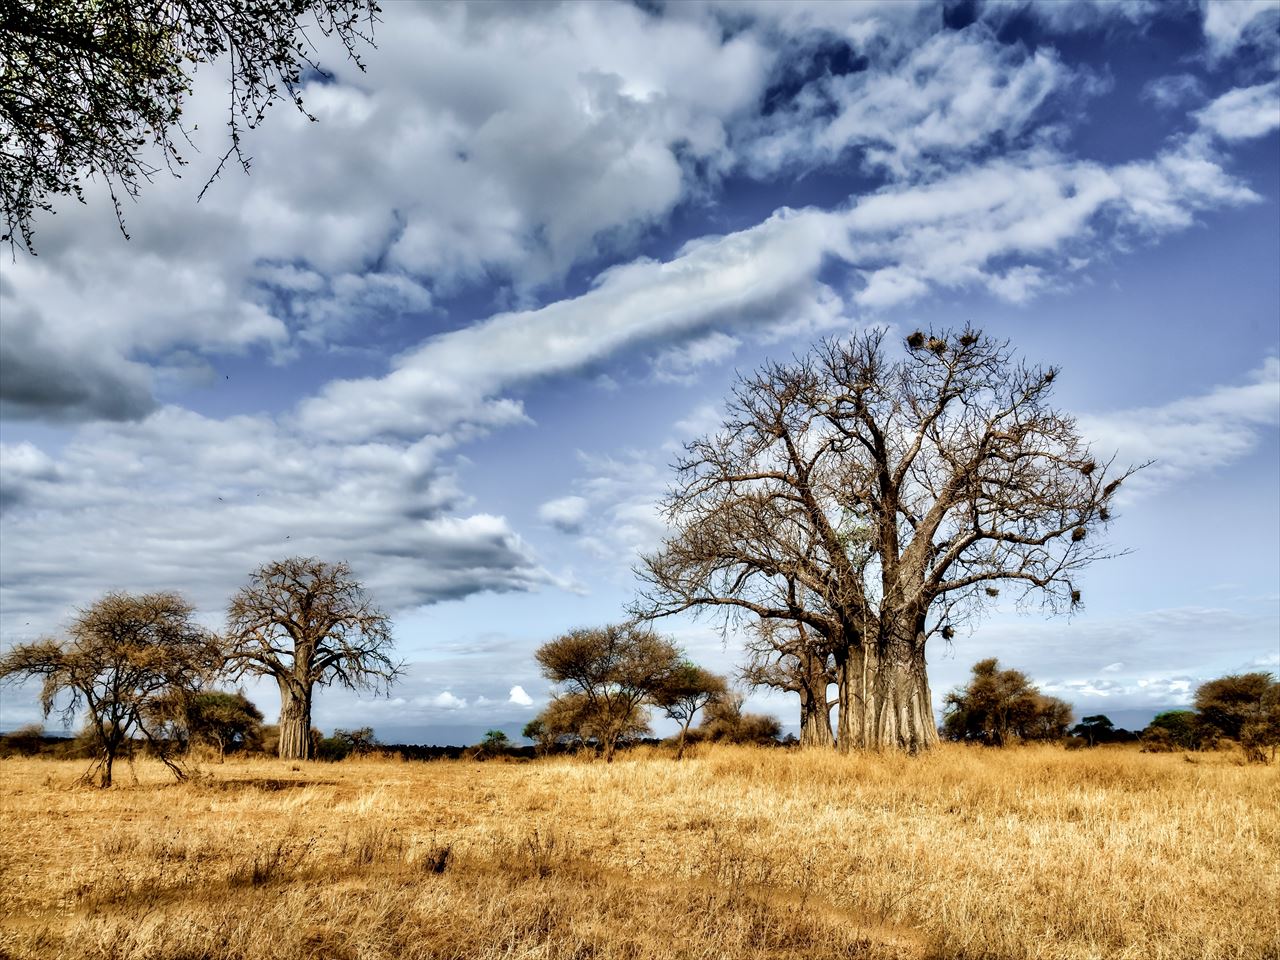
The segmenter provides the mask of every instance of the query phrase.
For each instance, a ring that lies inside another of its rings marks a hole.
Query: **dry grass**
[[[1280,815],[1280,770],[1237,765],[1232,755],[1145,755],[1119,748],[1071,753],[1048,747],[995,752],[946,746],[922,760],[709,747],[680,765],[657,754],[629,754],[610,766],[564,759],[533,763],[404,763],[358,761],[329,765],[252,761],[210,766],[204,783],[171,784],[160,767],[142,763],[109,792],[71,788],[81,766],[37,759],[0,761],[0,952],[18,957],[177,958],[539,958],[1132,958],[1280,958]]]

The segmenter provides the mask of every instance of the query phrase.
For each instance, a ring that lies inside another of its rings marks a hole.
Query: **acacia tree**
[[[696,732],[700,737],[714,741],[742,744],[770,744],[775,742],[781,733],[781,723],[771,715],[744,712],[745,696],[741,691],[733,690],[709,704],[704,711],[703,720]]]
[[[1267,747],[1273,754],[1280,743],[1280,685],[1269,671],[1229,675],[1201,684],[1196,691],[1193,703],[1197,711],[1196,723],[1203,731],[1239,741],[1247,759],[1253,762],[1264,762],[1267,758]]]
[[[83,201],[82,184],[85,177],[101,177],[109,189],[123,231],[120,195],[134,196],[160,169],[142,153],[149,141],[172,171],[184,164],[178,144],[187,137],[180,120],[197,66],[220,60],[228,74],[228,147],[205,185],[205,190],[232,157],[247,171],[250,161],[240,150],[243,132],[258,125],[273,101],[288,99],[309,118],[300,95],[305,71],[319,71],[311,34],[335,37],[361,71],[357,44],[369,41],[379,8],[372,0],[106,0],[10,0],[0,5],[0,194],[3,198],[5,229],[0,239],[13,245],[19,236],[32,253],[32,214],[52,209],[51,196],[68,195]]]
[[[86,733],[95,750],[94,762],[81,778],[87,784],[97,773],[101,788],[111,787],[114,761],[128,749],[133,737],[142,736],[179,780],[186,774],[172,754],[173,745],[165,735],[164,713],[157,706],[179,694],[194,692],[213,675],[220,663],[217,639],[192,621],[193,607],[177,593],[137,594],[111,593],[77,613],[63,639],[47,638],[16,646],[0,658],[0,679],[17,680],[42,677],[41,703],[46,717],[57,709],[64,724],[69,725],[82,708],[87,711]]]
[[[522,735],[536,741],[539,750],[544,756],[557,746],[576,748],[592,745],[604,749],[607,737],[612,737],[615,745],[647,735],[651,733],[647,712],[642,703],[636,703],[624,714],[620,704],[599,700],[592,702],[581,691],[564,691],[552,697],[542,712],[525,726]]]
[[[174,689],[157,703],[151,713],[156,720],[167,725],[189,745],[201,744],[216,749],[220,763],[228,750],[256,748],[260,745],[263,715],[242,691],[232,692],[213,690],[194,691]]]
[[[389,659],[393,644],[390,618],[376,608],[345,562],[329,563],[313,558],[290,558],[261,566],[233,597],[228,608],[227,659],[235,677],[248,673],[275,678],[281,694],[278,755],[283,759],[308,759],[311,755],[310,729],[314,687],[338,683],[349,689],[385,692],[401,675],[403,664]]]
[[[643,723],[643,706],[667,681],[681,663],[680,651],[674,644],[645,627],[633,624],[617,624],[604,627],[574,630],[539,647],[535,655],[544,677],[565,687],[573,709],[560,712],[580,719],[600,746],[607,762],[612,762],[618,741],[630,729]]]
[[[924,750],[937,742],[926,665],[926,643],[936,633],[947,639],[1004,587],[1018,587],[1022,603],[1038,597],[1051,610],[1075,607],[1082,600],[1076,576],[1088,563],[1108,553],[1100,535],[1111,518],[1111,499],[1129,472],[1095,459],[1070,417],[1049,406],[1057,370],[1018,363],[1006,343],[968,330],[910,335],[903,356],[890,358],[883,330],[822,342],[808,356],[768,365],[735,385],[722,428],[687,445],[664,505],[672,534],[637,570],[643,584],[634,612],[649,619],[687,610],[724,612],[726,627],[736,615],[802,623],[835,660],[839,707],[837,742],[842,751],[860,747]]]
[[[1025,674],[1015,669],[1000,669],[997,658],[987,658],[974,664],[969,684],[946,694],[943,730],[950,739],[976,741],[991,746],[1003,746],[1011,740],[1061,740],[1072,720],[1072,709],[1065,701],[1041,694]]]
[[[729,689],[725,678],[687,661],[681,661],[652,695],[652,702],[670,718],[680,724],[677,753],[677,760],[683,758],[689,728],[697,713],[724,696]]]
[[[835,742],[829,713],[835,702],[828,699],[828,688],[836,679],[830,652],[821,642],[822,637],[799,621],[761,619],[749,624],[746,646],[749,659],[741,673],[742,680],[752,687],[767,687],[797,694],[800,701],[800,745],[807,747],[831,747]]]

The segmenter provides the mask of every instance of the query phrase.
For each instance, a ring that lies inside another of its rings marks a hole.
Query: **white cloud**
[[[410,349],[383,380],[340,382],[301,409],[305,422],[335,437],[517,424],[524,411],[505,391],[538,377],[563,373],[645,341],[683,340],[654,362],[657,376],[678,380],[728,355],[744,324],[780,335],[784,318],[811,330],[844,320],[839,292],[812,284],[825,256],[857,256],[865,309],[887,309],[939,289],[978,286],[1017,304],[1055,286],[1051,258],[1088,239],[1106,211],[1117,211],[1126,227],[1156,232],[1187,226],[1199,210],[1254,199],[1200,140],[1173,146],[1151,160],[1109,168],[1061,157],[1049,145],[1046,108],[1089,87],[1047,44],[1035,50],[1001,42],[989,26],[938,32],[936,10],[909,4],[771,4],[675,6],[658,17],[626,3],[549,6],[400,5],[388,10],[368,75],[335,60],[336,80],[304,91],[317,125],[281,108],[245,144],[256,159],[253,177],[229,174],[195,207],[191,182],[159,178],[127,212],[134,241],[124,245],[95,187],[90,208],[69,204],[39,224],[40,259],[23,258],[8,271],[0,295],[0,343],[9,373],[0,389],[5,415],[57,419],[137,419],[155,408],[155,392],[202,374],[204,359],[262,350],[281,363],[405,319],[423,329],[441,295],[473,283],[511,282],[519,305],[575,263],[622,250],[692,198],[706,198],[724,173],[747,166],[763,173],[787,163],[830,164],[854,148],[874,167],[912,180],[862,200],[848,219],[857,244],[849,245],[843,215],[808,211],[695,244],[665,262],[639,260],[602,272],[588,294],[533,310],[514,310]],[[835,36],[867,59],[867,69],[811,76],[761,118],[763,93],[828,49]],[[208,157],[222,138],[223,79],[204,70],[187,112]],[[1028,7],[1041,19],[1137,21],[1151,13],[1146,4]],[[1202,120],[1224,137],[1243,136],[1261,122],[1223,97]],[[876,206],[917,208],[915,219],[867,232],[858,225]],[[1018,5],[983,8],[996,20]],[[964,168],[997,149],[1006,157]]]
[[[1194,114],[1200,125],[1225,140],[1252,139],[1266,134],[1280,126],[1280,80],[1268,83],[1233,89],[1222,95]]]
[[[1138,25],[1162,12],[1170,4],[1153,0],[1054,0],[1050,3],[1039,0],[984,0],[980,7],[983,18],[997,24],[1003,24],[1015,14],[1030,16],[1053,32],[1072,32],[1122,24]]]
[[[30,620],[49,630],[72,607],[110,589],[181,589],[216,622],[229,595],[257,565],[291,555],[315,555],[330,560],[347,559],[379,604],[393,611],[482,591],[525,591],[561,583],[540,566],[531,550],[502,517],[468,511],[450,466],[451,441],[433,438],[402,446],[369,443],[338,446],[310,440],[261,417],[233,417],[219,421],[167,406],[138,423],[81,428],[55,459],[26,444],[3,449],[0,494],[7,506],[0,524],[0,558],[5,574],[0,599],[5,628]]]
[[[448,691],[444,691],[429,700],[430,705],[448,710],[455,710],[465,708],[468,701],[464,698],[460,698]]]
[[[38,260],[23,256],[6,271],[0,337],[6,359],[5,414],[15,417],[135,419],[153,408],[149,370],[180,349],[216,357],[261,349],[288,360],[300,346],[324,347],[406,315],[420,319],[440,291],[503,278],[524,289],[561,276],[577,261],[613,250],[658,224],[684,199],[730,161],[726,125],[757,102],[774,55],[750,34],[727,38],[713,22],[656,17],[624,2],[543,7],[396,4],[386,10],[367,75],[359,73],[333,48],[322,59],[336,72],[333,82],[306,85],[304,96],[315,125],[282,106],[243,142],[255,161],[251,178],[230,170],[196,206],[194,196],[209,159],[224,149],[225,74],[214,65],[200,72],[183,118],[196,143],[188,180],[157,177],[125,211],[133,241],[121,241],[103,185],[89,184],[87,208],[69,201],[37,224]]]
[[[534,700],[529,696],[521,685],[516,685],[511,688],[508,699],[508,702],[521,706],[531,706]]]
[[[650,451],[630,450],[615,454],[578,454],[583,474],[575,486],[591,504],[592,522],[584,526],[579,544],[599,561],[604,572],[610,572],[616,577],[627,577],[639,554],[656,548],[668,529],[660,513],[659,502],[671,480],[670,471],[665,465],[665,458]]]
[[[866,166],[887,170],[895,177],[918,176],[930,163],[953,167],[998,138],[1005,146],[1018,143],[1028,133],[1046,100],[1072,83],[1073,76],[1049,46],[1030,52],[1019,46],[1000,44],[988,30],[937,33],[913,48],[901,61],[836,76],[828,74],[811,82],[788,107],[762,118],[757,136],[747,147],[748,167],[764,176],[796,163],[808,166],[834,162],[847,150],[858,149]]]
[[[1172,110],[1194,102],[1203,101],[1205,95],[1202,82],[1193,75],[1184,73],[1159,77],[1147,83],[1143,90],[1143,97],[1162,109]]]
[[[722,362],[732,356],[742,344],[740,339],[718,331],[712,331],[707,334],[687,342],[674,345],[662,351],[654,360],[654,376],[659,381],[688,384],[695,382],[700,368]]]
[[[541,520],[564,533],[575,533],[579,532],[588,514],[589,504],[585,498],[578,496],[566,496],[543,503],[538,510],[538,515]]]
[[[840,245],[837,218],[814,209],[796,212],[783,209],[759,225],[737,233],[689,243],[672,261],[638,260],[605,270],[588,293],[537,309],[500,314],[472,326],[430,339],[395,360],[392,372],[381,378],[336,381],[299,407],[299,421],[312,431],[337,438],[448,431],[463,423],[492,425],[519,421],[524,412],[516,401],[496,398],[498,393],[541,377],[572,372],[642,342],[698,334],[719,322],[763,326],[780,319],[807,319],[824,326],[842,305],[815,278],[829,252]]]
[[[1190,226],[1199,210],[1252,202],[1258,196],[1223,170],[1202,139],[1178,141],[1152,158],[1111,167],[1066,158],[1051,150],[1037,150],[990,161],[922,185],[891,186],[858,201],[844,219],[850,230],[847,258],[859,264],[867,285],[855,295],[856,302],[872,310],[911,302],[932,289],[981,287],[1011,302],[1024,302],[1052,283],[1053,274],[1071,270],[1076,253],[1088,245],[1124,239],[1127,233],[1151,237]]]
[[[1094,450],[1105,456],[1117,451],[1121,461],[1138,463],[1155,459],[1155,464],[1139,473],[1127,484],[1131,492],[1164,486],[1190,474],[1215,470],[1252,453],[1263,437],[1280,423],[1280,359],[1269,357],[1244,385],[1217,387],[1200,396],[1179,399],[1160,406],[1081,416],[1077,419],[1083,435],[1092,441]]]
[[[1280,7],[1272,0],[1201,0],[1203,15],[1203,28],[1211,61],[1223,60],[1236,52],[1238,48],[1252,43],[1274,47],[1277,23],[1280,19]]]

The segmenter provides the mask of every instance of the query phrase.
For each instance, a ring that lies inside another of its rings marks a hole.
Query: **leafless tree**
[[[102,788],[111,786],[115,759],[128,750],[134,737],[142,737],[180,780],[186,773],[175,758],[158,705],[199,689],[218,669],[220,662],[217,638],[192,621],[193,607],[176,593],[141,594],[111,593],[76,614],[64,639],[47,638],[14,647],[0,658],[0,677],[10,680],[42,677],[41,703],[46,717],[57,709],[64,723],[69,725],[82,708],[87,711],[86,733],[96,750],[94,762],[81,779],[87,783],[97,775]]]
[[[725,678],[685,660],[676,667],[652,696],[652,703],[680,725],[676,760],[683,759],[689,727],[697,713],[728,693],[728,686]]]
[[[281,694],[279,757],[289,759],[308,759],[311,755],[310,732],[313,688],[338,683],[352,690],[369,689],[384,693],[401,675],[403,664],[389,658],[393,645],[391,620],[374,605],[345,562],[329,563],[313,558],[290,558],[261,566],[231,600],[228,611],[227,656],[234,677],[248,673],[274,677]]]
[[[607,762],[612,762],[618,741],[643,712],[643,706],[669,678],[681,662],[680,651],[675,645],[646,627],[629,624],[619,624],[596,628],[574,630],[542,645],[535,654],[544,676],[553,682],[566,685],[566,694],[574,697],[575,714],[589,720],[592,738],[598,742]]]
[[[838,746],[920,750],[937,743],[926,668],[925,643],[937,632],[948,638],[1003,588],[1017,588],[1021,603],[1036,598],[1053,611],[1080,604],[1077,575],[1089,562],[1109,554],[1100,534],[1110,521],[1112,496],[1133,468],[1118,470],[1094,457],[1071,418],[1048,405],[1058,370],[1017,363],[1007,343],[966,330],[911,334],[902,357],[891,359],[882,330],[820,343],[808,356],[767,366],[736,384],[722,428],[687,445],[664,508],[673,533],[658,551],[642,559],[636,615],[653,618],[685,610],[725,612],[727,625],[739,616],[798,623],[817,634],[833,657],[839,694]]]
[[[834,663],[823,636],[799,621],[762,619],[748,624],[746,645],[748,660],[741,672],[741,679],[752,688],[766,687],[798,694],[801,709],[800,742],[802,746],[830,748],[835,742],[829,713],[836,702],[828,699],[828,687],[836,681]]]

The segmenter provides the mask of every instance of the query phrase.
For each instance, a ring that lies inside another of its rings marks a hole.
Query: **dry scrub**
[[[172,784],[160,767],[141,763],[109,792],[71,787],[80,765],[40,760],[0,760],[0,956],[171,959],[185,958],[528,958],[1135,958],[1279,958],[1280,770],[1241,766],[1227,753],[1185,759],[1112,748],[1068,754],[1050,746],[994,752],[946,745],[924,759],[706,747],[682,764],[656,754],[627,754],[610,766],[567,759],[530,763],[352,761],[333,765],[256,761],[209,766],[201,783]]]

